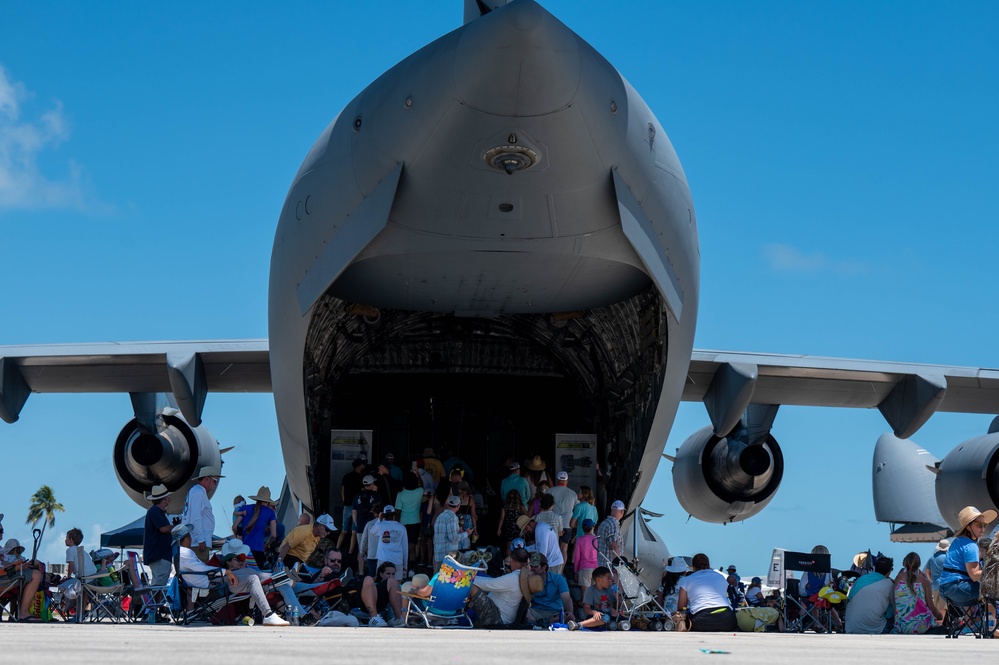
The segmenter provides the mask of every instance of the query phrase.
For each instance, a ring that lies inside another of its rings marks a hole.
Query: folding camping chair
[[[159,586],[151,586],[144,572],[140,572],[137,553],[129,550],[126,555],[125,568],[128,574],[131,599],[130,613],[132,620],[139,620],[142,614],[146,614],[147,621],[155,622],[157,614],[170,616],[170,602],[168,598],[169,585]]]
[[[122,598],[124,591],[124,583],[119,579],[109,584],[114,573],[106,571],[87,576],[78,574],[78,578],[81,583],[81,588],[77,598],[77,621],[99,622],[106,618],[113,623],[117,623],[128,618],[122,607]],[[81,574],[84,569],[84,557],[89,556],[82,547],[78,547],[76,568]]]
[[[415,625],[423,624],[426,628],[472,628],[472,621],[467,612],[467,605],[470,597],[471,587],[477,573],[487,568],[482,561],[478,566],[465,566],[448,555],[442,564],[434,582],[432,596],[426,598],[413,594],[402,593],[403,597],[407,599],[407,607],[405,611],[406,625],[411,625],[410,620],[412,616]]]
[[[17,621],[18,615],[18,609],[23,588],[24,580],[20,575],[15,572],[13,566],[3,569],[3,574],[0,578],[0,621],[5,616],[11,621]],[[8,608],[8,604],[12,604],[14,608],[13,612]]]
[[[782,610],[785,632],[802,632],[813,629],[817,632],[831,632],[831,615],[820,611],[816,606],[800,596],[798,579],[784,579],[784,600]],[[823,574],[831,572],[831,559],[829,554],[819,554],[784,551],[784,570],[808,573]]]
[[[249,594],[232,594],[227,583],[221,578],[225,573],[221,569],[206,573],[181,570],[178,550],[174,557],[175,578],[179,587],[180,611],[174,618],[178,624],[185,625],[192,623],[206,621],[216,625],[235,624],[249,609]],[[206,588],[191,586],[183,577],[183,573],[208,576],[210,586]]]

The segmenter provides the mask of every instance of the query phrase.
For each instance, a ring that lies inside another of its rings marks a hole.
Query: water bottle
[[[299,612],[299,608],[296,606],[292,608],[291,616],[291,620],[290,622],[292,626],[300,626]]]

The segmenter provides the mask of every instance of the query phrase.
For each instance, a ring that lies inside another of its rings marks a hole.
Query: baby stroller
[[[616,557],[611,560],[598,550],[598,559],[600,563],[610,569],[617,580],[619,600],[617,630],[627,631],[633,628],[656,631],[673,630],[674,626],[667,613],[656,599],[654,594],[643,584],[639,576],[639,571],[634,564],[623,557]],[[595,539],[594,546],[598,543]]]

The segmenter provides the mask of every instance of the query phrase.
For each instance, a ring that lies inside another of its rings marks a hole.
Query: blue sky
[[[702,293],[697,347],[998,367],[995,253],[999,243],[999,7],[990,3],[879,2],[805,3],[574,2],[549,0],[541,3],[605,55],[641,93],[670,135],[691,183],[698,218],[702,260]],[[266,337],[266,289],[272,236],[285,193],[313,141],[349,100],[392,64],[461,23],[461,2],[418,3],[4,3],[0,8],[0,264],[4,273],[0,344]],[[783,407],[772,430],[784,449],[788,473],[770,508],[745,523],[721,527],[688,521],[674,496],[667,462],[662,465],[645,506],[668,515],[652,524],[676,553],[707,552],[716,565],[736,562],[741,571],[764,571],[774,546],[805,550],[820,542],[830,547],[836,566],[868,546],[902,556],[910,548],[888,545],[888,527],[874,522],[870,490],[872,444],[887,428],[877,411]],[[4,472],[0,501],[8,536],[27,537],[27,499],[42,483],[51,485],[68,510],[57,518],[56,533],[80,525],[94,546],[99,533],[142,515],[120,490],[109,461],[114,439],[131,414],[127,395],[33,395],[15,426],[0,425]],[[205,409],[206,424],[224,444],[235,444],[215,508],[221,522],[231,495],[282,485],[281,459],[271,396],[212,394]],[[938,456],[989,426],[990,416],[938,414],[913,438]],[[682,405],[666,449],[673,449],[708,420],[701,404]],[[61,537],[47,537],[43,551],[53,562],[62,559]]]

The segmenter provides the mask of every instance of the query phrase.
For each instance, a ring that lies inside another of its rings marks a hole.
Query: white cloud
[[[72,209],[91,212],[107,207],[97,203],[87,196],[82,167],[71,161],[65,163],[69,174],[60,179],[52,179],[43,174],[39,166],[39,157],[44,153],[57,147],[70,136],[70,126],[60,102],[55,101],[50,109],[23,118],[25,102],[33,96],[22,83],[11,79],[6,69],[0,66],[0,209]]]
[[[780,272],[799,273],[833,273],[842,275],[853,276],[869,273],[869,267],[862,262],[849,260],[834,260],[819,252],[807,253],[793,246],[781,243],[763,245],[764,257],[771,269]]]

